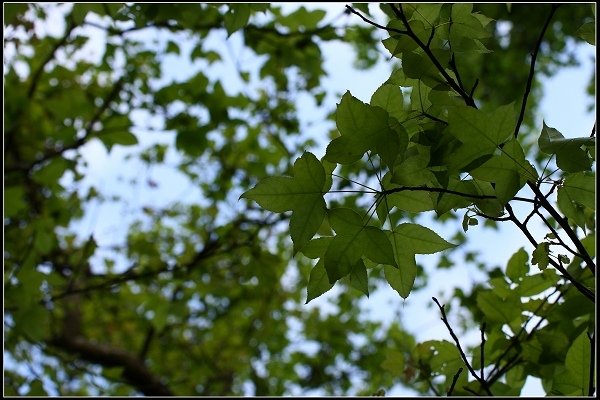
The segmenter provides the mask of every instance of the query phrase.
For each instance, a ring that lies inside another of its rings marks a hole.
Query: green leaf
[[[303,31],[307,29],[314,29],[318,27],[318,23],[326,16],[326,11],[322,10],[308,10],[302,6],[295,11],[278,19],[278,23],[283,25],[294,31],[298,30]]]
[[[413,254],[411,259],[409,253],[398,255],[398,261],[399,265],[397,268],[392,266],[386,265],[384,267],[384,274],[386,279],[389,284],[402,298],[406,299],[409,295],[414,285],[417,269]]]
[[[447,376],[453,376],[461,367],[465,370],[465,365],[457,348],[454,344],[444,340],[440,341],[437,340],[433,341],[428,341],[433,349],[433,357],[430,365],[433,370]]]
[[[4,218],[9,218],[13,217],[17,215],[22,211],[27,209],[27,203],[25,200],[25,192],[23,186],[11,186],[4,188]]]
[[[556,154],[556,162],[558,167],[567,172],[572,172],[587,171],[591,169],[592,161],[588,155],[587,151],[581,148],[583,146],[595,146],[595,137],[565,139],[563,135],[556,129],[547,126],[544,121],[541,134],[538,140],[538,144],[541,151],[547,154]]]
[[[121,145],[126,146],[135,145],[139,142],[136,137],[132,132],[122,130],[124,131],[103,133],[103,132],[98,135],[98,139],[102,141],[109,152],[114,145]]]
[[[202,126],[197,128],[191,128],[181,129],[177,132],[175,145],[177,149],[181,150],[191,156],[197,157],[203,154],[207,149],[207,135],[210,131],[210,127],[206,126]]]
[[[320,259],[316,264],[311,271],[307,288],[307,299],[305,303],[306,305],[312,300],[318,297],[324,293],[330,290],[334,285],[329,282],[325,268],[323,259]]]
[[[166,53],[171,53],[179,55],[180,54],[180,50],[179,46],[176,42],[169,40],[167,44]]]
[[[594,197],[595,197],[594,174],[589,174],[585,173],[578,173],[567,176],[563,184],[559,187],[557,195],[557,204],[562,213],[573,223],[584,229],[586,228],[586,206],[592,206],[591,211],[595,210]]]
[[[74,22],[78,25],[82,25],[85,18],[89,12],[94,12],[100,16],[104,15],[104,11],[101,4],[89,4],[84,3],[84,4],[78,3],[80,4],[74,4],[71,14]]]
[[[485,314],[487,320],[497,322],[508,323],[516,319],[520,316],[521,312],[519,297],[513,296],[506,298],[501,298],[492,291],[482,291],[477,294],[476,301],[479,309]]]
[[[497,149],[499,145],[506,142],[511,139],[516,121],[514,107],[512,103],[500,107],[490,112],[486,112],[470,107],[456,107],[450,108],[448,120],[449,123],[448,128],[452,135],[461,141],[463,144],[451,158],[452,169],[459,169],[468,165],[483,156],[490,155]]]
[[[386,351],[386,355],[385,359],[381,364],[381,368],[382,368],[392,374],[392,376],[400,376],[404,370],[404,355],[402,352],[395,350]]]
[[[368,149],[375,152],[382,149],[399,134],[389,127],[389,114],[380,107],[368,105],[353,97],[350,92],[346,92],[337,108],[336,115],[336,123],[341,136],[333,140],[327,147],[325,158],[330,161],[342,164],[350,164],[360,159]],[[408,139],[399,141],[407,143]]]
[[[30,387],[27,396],[48,396],[48,394],[45,390],[43,386],[43,382],[39,379],[35,379],[34,381],[30,383]]]
[[[244,27],[248,22],[250,18],[251,12],[251,8],[249,4],[237,3],[230,3],[228,12],[224,17],[224,24],[229,37],[235,32]]]
[[[437,181],[435,177],[429,168],[429,163],[430,159],[429,148],[419,145],[413,145],[407,150],[405,159],[394,168],[391,182],[394,183],[405,186],[411,186],[430,185]]]
[[[324,255],[330,243],[333,238],[331,237],[320,237],[311,240],[300,250],[304,256],[313,259],[318,259]]]
[[[550,269],[545,269],[542,273],[533,275],[528,275],[523,278],[518,287],[518,292],[521,296],[526,297],[535,295],[540,293],[549,288],[554,286],[560,278],[554,271]]]
[[[553,378],[551,382],[551,387],[548,391],[548,396],[568,396],[572,397],[577,396],[582,396],[581,392],[580,381],[581,377],[576,377],[567,369],[561,365],[554,370]]]
[[[121,378],[126,367],[120,366],[117,367],[109,367],[111,368],[103,367],[102,370],[102,375],[108,379],[113,380],[117,380]]]
[[[24,14],[28,9],[28,4],[24,4],[4,3],[4,27],[17,21],[16,20],[17,16]]]
[[[439,76],[438,70],[428,57],[428,56],[423,53],[419,54],[412,52],[404,52],[402,59],[402,66],[405,76],[409,78],[421,80],[426,86],[433,87],[443,82]]]
[[[27,338],[34,341],[40,341],[44,339],[49,332],[47,331],[48,327],[49,317],[48,311],[42,305],[35,303],[25,307],[20,307],[13,315],[15,328],[19,331],[26,335]]]
[[[464,208],[473,203],[474,199],[466,196],[459,195],[448,193],[435,194],[437,197],[437,204],[435,208],[437,214],[442,215],[452,209]],[[480,194],[474,184],[472,180],[460,180],[452,178],[447,184],[446,189],[460,193],[478,195]]]
[[[425,191],[409,191],[408,190],[389,194],[387,196],[387,203],[390,208],[395,207],[401,210],[412,212],[419,212],[433,210],[434,208],[433,202],[429,194]],[[382,206],[385,205],[385,201],[381,201]]]
[[[580,173],[571,174],[566,178],[563,185],[559,189],[559,195],[562,193],[566,199],[591,209],[591,210],[595,210],[595,173],[578,172]]]
[[[417,224],[409,223],[404,223],[394,228],[392,233],[394,236],[394,241],[415,254],[431,254],[445,250],[457,246],[448,242],[442,238],[432,230],[426,227]]]
[[[473,202],[484,214],[492,216],[499,216],[503,215],[504,211],[504,207],[496,197],[492,199],[473,199]],[[495,188],[492,187],[491,183],[477,180],[473,180],[474,185],[477,189],[477,194],[484,196],[497,196]]]
[[[386,39],[381,42],[391,55],[401,59],[402,54],[408,52],[415,50],[418,47],[416,43],[406,35],[397,35]],[[402,29],[404,28],[403,24],[399,21],[391,21],[387,26],[391,28]]]
[[[329,279],[329,283],[333,283],[339,279],[351,273],[352,269],[359,259],[364,256],[374,262],[382,264],[395,265],[394,254],[391,244],[383,230],[370,226],[364,226],[359,214],[349,208],[337,208],[328,211],[329,222],[336,233],[324,256],[325,266]]]
[[[440,14],[441,9],[443,4],[439,3],[440,4],[421,3],[409,4],[407,6],[413,8],[412,19],[421,21],[427,26],[433,26],[438,19]]]
[[[293,166],[294,177],[269,177],[261,181],[252,189],[242,194],[241,198],[246,198],[257,202],[261,207],[274,212],[293,211],[290,221],[290,232],[294,247],[294,253],[303,248],[319,229],[326,214],[326,206],[323,196],[323,190],[326,182],[324,168],[316,157],[311,153],[305,152],[302,157],[298,158]]]
[[[73,162],[60,157],[51,160],[41,169],[37,171],[32,175],[35,181],[44,185],[51,185],[58,182],[63,175],[66,170],[73,165]]]
[[[409,295],[414,285],[417,271],[414,249],[410,239],[394,231],[388,232],[388,236],[393,248],[396,266],[384,266],[384,271],[385,277],[391,287],[399,293],[401,297],[406,299]],[[419,242],[416,247],[420,247]],[[408,227],[409,234],[411,229]]]
[[[515,283],[522,279],[526,275],[529,270],[528,260],[529,256],[522,246],[519,250],[512,255],[508,262],[506,270],[506,275]]]
[[[491,35],[485,30],[481,21],[472,14],[473,4],[469,3],[452,4],[451,14],[450,41],[453,46],[464,40],[483,39],[488,37]]]
[[[348,276],[348,282],[350,286],[360,291],[368,297],[369,296],[368,281],[368,277],[366,268],[362,260],[358,260],[352,267],[349,275]]]
[[[482,165],[470,171],[470,174],[475,178],[488,182],[493,182],[496,186],[495,190],[499,201],[503,204],[508,203],[524,185],[528,181],[535,181],[537,178],[537,173],[531,164],[526,160],[522,149],[517,140],[512,140],[504,145],[501,155],[493,156]]]
[[[433,201],[429,193],[425,191],[415,191],[405,190],[403,191],[386,194],[384,199],[381,200],[378,205],[378,215],[381,213],[387,216],[387,212],[392,210],[393,206],[400,210],[412,212],[418,212],[432,210],[434,209]],[[391,183],[392,173],[386,173],[382,179],[382,186],[384,190],[396,189],[400,187]]]
[[[520,390],[525,383],[527,376],[525,371],[525,367],[522,365],[516,365],[508,370],[506,374],[506,382],[509,387],[515,388]],[[520,392],[515,394],[515,396],[519,396]]]
[[[590,369],[591,344],[586,331],[583,331],[575,340],[567,352],[565,363],[567,370],[574,379],[574,383],[577,387],[577,392],[571,394],[579,396],[587,396],[589,387]]]
[[[592,45],[595,46],[595,39],[596,35],[595,28],[596,30],[595,21],[591,21],[585,23],[578,29],[576,33],[579,37],[587,42]]]
[[[537,264],[540,270],[545,270],[549,263],[549,245],[547,242],[543,242],[538,244],[538,245],[532,254],[532,264],[535,265]]]
[[[371,106],[377,106],[383,108],[390,116],[395,118],[400,121],[404,120],[406,116],[406,112],[404,110],[404,98],[401,89],[398,85],[386,84],[384,83],[374,92],[371,98],[370,103]]]

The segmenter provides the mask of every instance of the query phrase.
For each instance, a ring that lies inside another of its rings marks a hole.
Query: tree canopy
[[[596,44],[594,4],[341,4],[335,19],[319,8],[265,4],[158,4],[152,3],[4,4],[4,269],[5,395],[382,395],[400,386],[422,395],[520,395],[528,378],[539,378],[546,395],[585,396],[595,394],[595,126],[584,136],[568,137],[538,117],[543,78],[577,62],[572,43]],[[464,262],[486,278],[466,291],[457,287],[450,298],[431,298],[431,310],[450,339],[418,341],[411,326],[396,319],[385,325],[364,311],[370,293],[390,290],[406,302],[436,276],[421,263],[432,256],[438,270],[452,270]],[[347,46],[357,71],[371,71],[383,62],[389,72],[366,103],[350,91],[331,93],[326,82],[336,75],[324,67],[329,45]],[[456,259],[474,233],[475,229],[517,228],[524,246],[506,250],[505,265],[498,267],[470,252]],[[312,134],[310,124],[325,123],[329,137]],[[477,344],[466,343],[465,336],[476,333]],[[595,75],[588,90],[593,95]]]

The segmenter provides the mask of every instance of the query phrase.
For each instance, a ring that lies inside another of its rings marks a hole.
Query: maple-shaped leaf
[[[484,181],[495,183],[495,189],[498,200],[503,204],[508,203],[525,184],[527,180],[532,181],[536,181],[538,177],[536,170],[526,159],[522,147],[516,139],[505,143],[501,155],[495,155],[480,166],[469,173],[474,177]]]
[[[417,270],[415,258],[415,254],[432,254],[456,246],[446,241],[430,229],[416,224],[408,223],[403,223],[398,226],[392,231],[387,233],[393,249],[397,268],[385,266],[384,271],[386,279],[392,288],[398,292],[401,296],[406,299],[412,290],[416,276]]]
[[[262,208],[275,212],[293,211],[290,221],[290,233],[294,246],[294,254],[305,246],[319,229],[326,214],[326,204],[323,198],[326,180],[324,168],[318,159],[312,153],[306,152],[295,161],[293,169],[294,176],[269,177],[261,181],[253,188],[242,194],[241,198],[245,198],[256,201]]]
[[[327,147],[325,158],[330,161],[342,164],[350,164],[360,159],[368,149],[384,156],[384,161],[391,162],[386,151],[391,144],[399,152],[404,150],[408,141],[406,132],[402,129],[395,131],[390,126],[390,120],[388,112],[380,107],[367,104],[352,96],[350,92],[346,92],[337,108],[336,115],[336,124],[341,136],[333,140]],[[398,107],[402,107],[401,103]]]
[[[459,139],[463,143],[448,158],[449,165],[451,170],[462,169],[483,157],[490,155],[502,144],[512,137],[516,118],[513,103],[498,107],[494,111],[488,112],[468,107],[454,107],[449,110],[448,129],[455,138]]]
[[[359,214],[349,208],[336,208],[328,211],[329,223],[336,233],[330,243],[324,256],[325,269],[330,283],[334,283],[341,278],[350,274],[363,256],[374,262],[382,264],[395,265],[394,253],[390,242],[384,231],[372,226],[365,226]]]

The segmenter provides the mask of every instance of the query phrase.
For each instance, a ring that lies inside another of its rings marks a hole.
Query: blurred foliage
[[[383,325],[366,314],[354,282],[348,282],[320,308],[305,304],[313,260],[294,255],[287,229],[289,214],[273,215],[238,196],[269,175],[292,175],[294,160],[313,145],[315,139],[301,129],[300,99],[308,94],[320,106],[326,94],[323,46],[331,42],[350,44],[355,52],[355,67],[368,70],[376,65],[383,48],[378,42],[381,32],[340,8],[338,19],[330,20],[323,11],[299,7],[290,12],[269,4],[36,3],[4,5],[4,256],[5,396],[192,395],[378,394],[398,383],[425,395],[441,389],[455,375],[456,349],[444,340],[419,344],[399,322]],[[467,88],[479,79],[476,100],[495,106],[520,98],[527,79],[530,52],[548,11],[542,5],[478,5],[474,8],[491,18],[489,36],[482,43],[494,53],[456,55]],[[507,384],[517,395],[526,375],[541,376],[548,393],[564,393],[565,383],[546,378],[574,368],[577,353],[586,352],[581,333],[592,324],[590,306],[575,290],[567,290],[552,304],[533,298],[520,305],[523,310],[545,306],[548,323],[518,349],[527,362],[507,375]],[[574,61],[568,42],[581,40],[580,27],[594,19],[589,6],[564,5],[559,8],[541,47],[538,69],[549,76]],[[475,287],[472,293],[457,292],[457,299],[469,312],[468,328],[477,325],[487,308],[478,306],[486,296],[497,296],[504,284],[496,280],[495,292]],[[595,216],[584,203],[569,200],[580,194],[566,189],[559,193],[560,210],[578,225],[591,229]],[[533,116],[542,91],[536,74],[523,133],[524,149],[537,143]],[[528,282],[510,267],[526,297],[556,281],[546,272],[535,282]],[[345,177],[375,179],[375,173],[356,164],[342,166],[337,172]],[[509,339],[499,329],[487,331],[490,354],[506,347]],[[580,172],[567,177],[575,188],[585,187],[592,175]],[[371,290],[386,278],[373,267],[369,273]],[[422,267],[415,264],[416,290],[427,283]],[[107,183],[93,177],[116,169],[120,178]],[[414,210],[406,210],[392,217],[415,220]],[[351,206],[361,199],[357,196],[335,200]],[[500,33],[499,22],[512,24],[508,35]],[[100,172],[93,163],[108,156]],[[451,212],[439,220],[458,221]],[[582,242],[592,252],[593,238]],[[569,267],[578,275],[576,257]],[[506,304],[521,301],[513,294]]]

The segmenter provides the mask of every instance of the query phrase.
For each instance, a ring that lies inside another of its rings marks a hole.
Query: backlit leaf
[[[464,144],[452,160],[453,168],[457,169],[468,165],[479,158],[486,155],[492,154],[499,145],[509,140],[512,136],[516,120],[515,116],[514,105],[512,103],[499,107],[493,111],[487,112],[469,107],[454,107],[449,110],[449,124],[448,128],[452,134]]]
[[[342,164],[350,164],[360,159],[367,150],[377,151],[378,146],[384,146],[398,134],[389,127],[389,115],[384,109],[366,104],[352,96],[350,92],[346,92],[337,108],[336,117],[337,127],[341,135],[330,143],[327,148],[325,158],[330,161]]]
[[[295,252],[303,248],[318,230],[326,214],[326,206],[322,193],[326,181],[324,169],[318,159],[311,153],[305,152],[302,157],[298,158],[293,166],[294,177],[268,177],[260,182],[252,189],[244,193],[241,197],[256,201],[263,208],[275,212],[293,211],[290,221],[290,232],[294,245]]]
[[[320,259],[311,271],[307,288],[307,295],[306,304],[328,291],[334,286],[330,283],[325,269],[323,259]]]
[[[524,277],[529,270],[528,261],[528,255],[526,251],[521,247],[517,252],[512,255],[508,262],[506,270],[506,274],[513,282],[517,282]]]
[[[353,210],[346,208],[335,208],[328,212],[329,221],[336,234],[329,246],[324,256],[325,266],[330,284],[349,274],[356,263],[363,256],[376,263],[394,265],[395,261],[392,246],[385,233],[381,230],[372,226],[364,226],[361,217]]]
[[[575,395],[582,396],[587,396],[588,392],[590,375],[590,363],[591,345],[590,340],[587,336],[587,331],[583,331],[571,345],[567,353],[565,361],[565,366],[573,378],[578,389]]]
[[[455,247],[455,246],[442,238],[432,230],[426,227],[417,224],[409,223],[403,223],[393,229],[394,240],[400,242],[402,247],[406,248],[416,254],[431,254]]]
[[[556,154],[556,162],[558,167],[567,172],[576,172],[590,170],[592,161],[588,155],[587,151],[581,148],[583,146],[595,146],[595,137],[590,137],[566,139],[559,131],[554,128],[548,127],[544,122],[541,134],[538,140],[540,150],[548,154]]]

